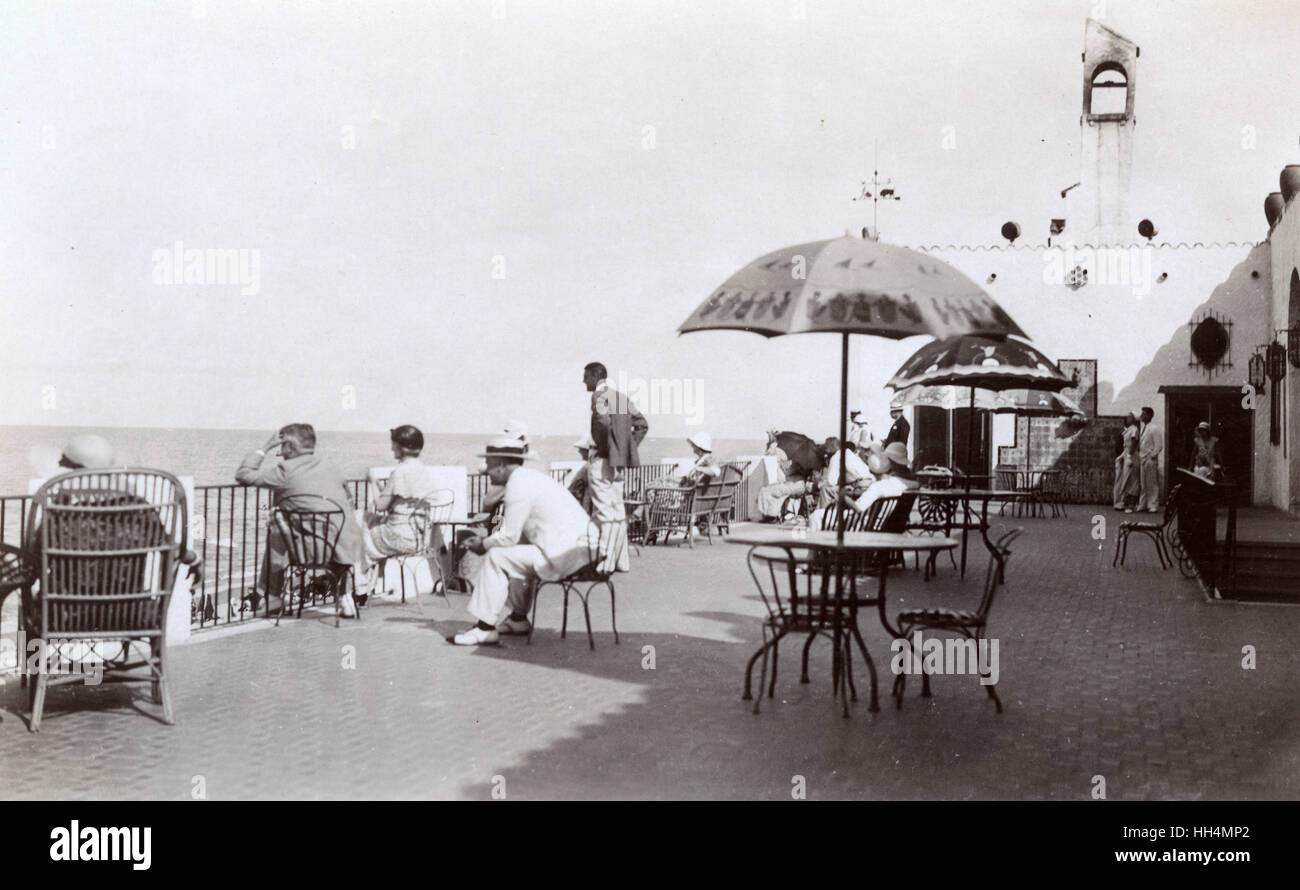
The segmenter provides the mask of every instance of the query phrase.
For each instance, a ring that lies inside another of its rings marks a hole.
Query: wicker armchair
[[[32,496],[24,552],[34,571],[36,584],[23,588],[20,624],[30,640],[42,640],[36,677],[29,682],[32,732],[38,732],[48,687],[83,681],[81,673],[61,673],[60,664],[67,660],[85,662],[87,653],[103,657],[103,676],[121,682],[150,682],[153,702],[162,706],[164,722],[174,723],[167,683],[167,611],[180,564],[197,562],[188,548],[188,506],[180,480],[160,470],[130,468],[119,470],[78,470],[49,479]],[[120,643],[120,652],[112,660],[98,651],[97,645]],[[132,660],[134,645],[146,648]],[[147,667],[146,676],[131,673]]]
[[[712,531],[716,527],[721,535],[729,532],[729,522],[736,490],[743,479],[743,471],[739,465],[729,463],[722,466],[720,476],[706,481],[696,491],[690,506],[691,518],[695,526],[701,530],[711,545]]]

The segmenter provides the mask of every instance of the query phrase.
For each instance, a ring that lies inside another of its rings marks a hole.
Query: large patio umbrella
[[[891,406],[934,407],[949,411],[968,406],[998,414],[1012,414],[1017,416],[1066,417],[1074,420],[1072,436],[1087,423],[1086,416],[1080,406],[1067,396],[1049,391],[1022,389],[999,391],[969,387],[913,385],[897,393],[891,401]],[[1030,453],[1032,439],[1026,441],[1026,470],[1031,465]]]
[[[974,333],[983,334],[993,342],[1010,334],[1025,334],[993,299],[958,270],[928,255],[876,241],[847,236],[840,238],[791,246],[762,256],[736,272],[696,309],[679,328],[680,333],[714,329],[744,330],[770,337],[798,333],[839,333],[841,337],[841,379],[840,442],[846,441],[849,357],[848,334],[857,333],[899,339],[922,334],[945,338]],[[845,479],[846,448],[840,448],[840,479]]]
[[[976,390],[1008,391],[1024,389],[1051,395],[1073,385],[1074,381],[1064,375],[1051,360],[1030,344],[1011,338],[996,339],[984,336],[966,335],[933,342],[924,346],[906,360],[895,375],[886,385],[900,391],[916,386],[959,386],[969,388],[968,465],[973,458],[973,433]],[[1026,403],[1033,400],[1026,396]]]

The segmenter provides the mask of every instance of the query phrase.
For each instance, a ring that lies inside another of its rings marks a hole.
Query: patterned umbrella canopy
[[[1026,335],[1001,307],[973,281],[944,262],[910,249],[846,235],[840,238],[791,246],[760,257],[736,272],[707,298],[678,329],[681,333],[711,329],[738,329],[769,336],[811,332],[858,333],[900,339],[916,335],[946,337],[975,332],[998,338],[1009,334]]]
[[[914,385],[952,385],[1000,391],[1018,389],[1058,392],[1072,385],[1073,381],[1065,376],[1054,363],[1038,350],[1025,342],[1009,338],[999,339],[974,335],[966,335],[933,342],[922,347],[908,359],[886,385],[898,391]]]
[[[745,330],[769,337],[797,333],[839,333],[841,337],[841,392],[840,441],[846,440],[849,361],[848,336],[854,333],[900,339],[916,335],[944,337],[981,333],[993,343],[1011,334],[1026,335],[1001,307],[968,278],[945,263],[921,253],[867,239],[846,237],[791,246],[766,255],[741,268],[697,308],[679,328],[680,333],[717,329]],[[845,478],[846,449],[840,448],[840,479]],[[843,541],[843,523],[839,523],[838,540]]]
[[[973,408],[999,413],[1033,416],[1085,416],[1081,407],[1071,399],[1058,393],[1023,389],[999,391],[974,388]],[[915,385],[898,392],[891,401],[892,406],[905,406],[934,407],[946,410],[971,407],[972,387],[952,386],[929,386]]]

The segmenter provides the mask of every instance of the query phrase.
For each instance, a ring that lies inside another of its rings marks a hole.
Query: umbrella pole
[[[973,439],[974,416],[974,387],[972,386],[969,391],[970,393],[968,415],[968,447],[967,452],[968,468],[973,467],[974,437]],[[969,491],[971,487],[971,475],[967,471],[966,478],[966,487]]]
[[[847,479],[846,475],[847,423],[849,352],[849,333],[842,333],[841,392],[839,435],[840,440],[838,489],[842,491],[846,487]],[[837,544],[842,545],[844,533],[844,508],[838,492],[836,498],[837,534]]]

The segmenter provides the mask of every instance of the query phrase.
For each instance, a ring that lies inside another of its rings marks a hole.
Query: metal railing
[[[204,577],[201,597],[196,597],[191,624],[194,630],[233,624],[257,618],[247,606],[246,595],[254,590],[266,545],[266,531],[272,505],[272,493],[266,489],[227,484],[196,486],[190,512],[190,548],[203,557]],[[0,542],[20,546],[25,536],[31,495],[0,496]],[[628,497],[672,475],[674,466],[658,464],[624,470],[624,490]],[[487,474],[468,474],[466,513],[478,513],[490,484]],[[372,486],[366,478],[347,481],[354,509],[367,510],[373,502]],[[737,490],[731,518],[738,521],[747,518],[748,474]],[[559,469],[549,471],[552,478],[562,482],[568,471]]]

